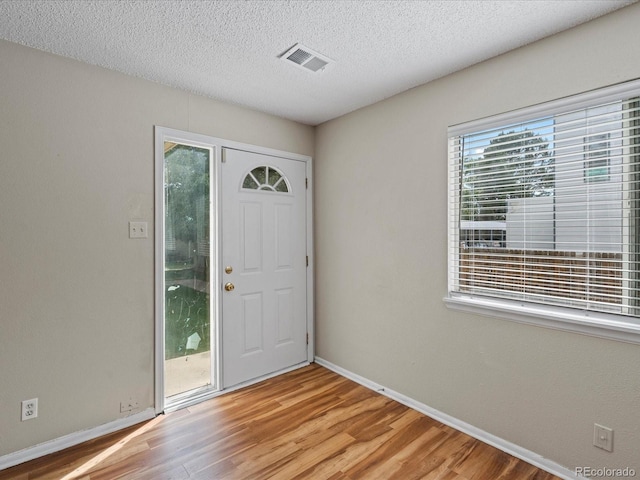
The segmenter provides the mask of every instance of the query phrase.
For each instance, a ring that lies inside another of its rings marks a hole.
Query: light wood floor
[[[310,366],[216,398],[127,429],[0,472],[0,479],[112,480],[117,479],[147,479],[151,480],[284,479],[303,478],[325,480],[363,479],[498,480],[524,479],[550,480],[556,477],[476,440],[317,365]]]

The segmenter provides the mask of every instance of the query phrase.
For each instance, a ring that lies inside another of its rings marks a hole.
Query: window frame
[[[452,162],[448,160],[448,234],[448,294],[443,300],[447,308],[458,311],[505,319],[521,323],[631,343],[640,344],[640,318],[615,314],[582,310],[574,308],[541,304],[519,300],[512,300],[504,298],[486,297],[472,293],[456,291],[457,271],[457,254],[451,236],[451,222],[457,218],[458,198],[461,186],[459,180],[453,181],[454,175]],[[448,127],[448,151],[450,156],[455,137],[457,137],[513,124],[566,113],[575,110],[580,110],[632,96],[640,96],[640,79],[630,81],[567,97]],[[589,162],[588,153],[585,149],[585,162]]]

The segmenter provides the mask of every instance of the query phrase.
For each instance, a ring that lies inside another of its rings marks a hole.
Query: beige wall
[[[226,104],[9,43],[0,42],[0,456],[59,437],[120,419],[119,402],[132,397],[139,401],[141,411],[154,405],[154,239],[130,240],[127,236],[129,219],[147,220],[153,229],[154,124],[302,154],[313,154],[314,128]],[[39,418],[20,423],[20,401],[39,397]]]
[[[640,3],[598,20],[483,63],[319,126],[316,132],[315,173],[316,289],[316,354],[322,358],[570,468],[580,466],[634,467],[640,475],[640,347],[447,310],[442,300],[447,293],[447,126],[640,77]],[[615,429],[613,454],[591,446],[594,421]]]

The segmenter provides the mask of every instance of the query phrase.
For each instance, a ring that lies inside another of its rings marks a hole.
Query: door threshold
[[[166,405],[163,413],[168,413],[188,407],[219,396],[223,394],[238,390],[278,376],[310,365],[310,361],[305,361],[300,363],[272,373],[261,376],[233,386],[222,389],[215,389],[211,387],[202,387],[198,389],[180,394],[174,396],[166,399]]]
[[[164,413],[168,413],[188,407],[209,399],[214,397],[220,394],[221,390],[213,387],[210,385],[172,396],[165,399],[165,404]]]

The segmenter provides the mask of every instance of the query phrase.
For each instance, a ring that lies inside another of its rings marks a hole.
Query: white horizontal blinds
[[[450,290],[457,292],[575,307],[581,309],[638,316],[638,241],[640,237],[638,224],[640,157],[637,150],[640,143],[640,105],[635,97],[627,97],[564,111],[554,108],[554,113],[464,134],[451,136],[449,141],[450,161]]]

